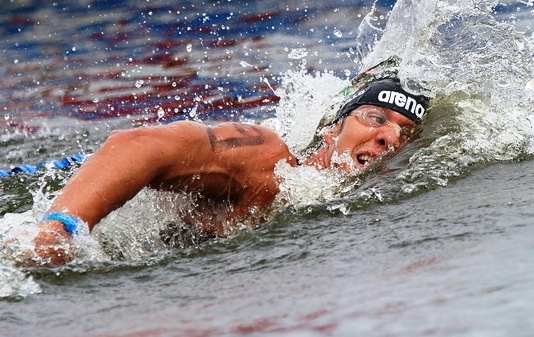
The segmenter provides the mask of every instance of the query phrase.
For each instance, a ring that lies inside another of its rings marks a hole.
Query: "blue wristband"
[[[52,212],[46,213],[43,217],[41,221],[53,220],[61,222],[68,233],[72,235],[76,235],[79,234],[79,226],[83,224],[82,220],[74,216],[61,212]]]

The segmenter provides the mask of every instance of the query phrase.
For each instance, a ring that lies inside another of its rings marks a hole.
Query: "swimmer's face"
[[[330,166],[335,167],[342,167],[349,172],[353,172],[353,167],[360,169],[366,168],[374,159],[388,152],[396,151],[406,144],[411,137],[415,126],[414,122],[401,114],[386,108],[368,105],[363,105],[354,110],[331,130],[325,137],[325,141],[329,146],[331,153],[331,161]]]

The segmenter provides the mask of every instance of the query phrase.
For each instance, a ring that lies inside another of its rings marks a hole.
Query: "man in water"
[[[291,153],[284,141],[270,129],[261,126],[236,123],[225,123],[214,126],[188,121],[181,121],[166,125],[113,132],[99,150],[85,162],[60,192],[38,226],[39,232],[34,240],[36,255],[52,264],[63,264],[72,258],[64,248],[71,236],[76,234],[86,224],[90,230],[112,211],[120,207],[145,187],[159,190],[192,193],[200,196],[195,203],[195,213],[181,219],[210,236],[225,236],[227,226],[250,216],[253,210],[264,210],[270,206],[278,192],[279,178],[274,174],[277,162],[284,161],[293,166],[310,165],[318,169],[341,168],[349,173],[366,168],[376,159],[388,152],[397,151],[410,140],[414,129],[426,113],[428,99],[405,91],[396,77],[368,78],[357,86],[352,86],[348,96],[331,118],[323,121],[324,128],[317,146],[300,159]],[[332,161],[333,157],[346,159]],[[223,217],[219,210],[224,207]]]

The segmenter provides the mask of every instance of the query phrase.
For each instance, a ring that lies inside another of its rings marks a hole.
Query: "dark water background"
[[[464,165],[453,177],[443,174],[413,193],[402,196],[396,190],[410,188],[386,177],[376,186],[349,200],[345,210],[336,201],[286,210],[263,227],[190,250],[166,250],[132,259],[103,261],[82,259],[60,268],[19,270],[3,260],[1,267],[0,336],[531,336],[534,332],[534,237],[532,197],[534,166],[529,151],[501,160],[476,150],[481,159],[463,162],[449,156],[458,143],[453,139],[430,158],[436,162],[444,158],[452,169]],[[4,113],[0,146],[0,170],[80,153],[92,153],[112,129],[195,117],[209,122],[224,120],[259,120],[274,116],[279,97],[273,93],[288,70],[328,71],[345,80],[360,68],[362,49],[356,45],[358,25],[374,4],[368,1],[250,2],[218,1],[76,1],[19,1],[2,4],[0,19],[0,107]],[[32,175],[18,174],[0,179],[0,211],[4,216],[2,235],[6,231],[8,215],[22,223],[18,216],[34,207],[32,193],[40,188],[45,172]],[[494,13],[529,38],[532,34],[532,2],[500,3]],[[432,142],[445,132],[438,117],[428,125],[427,135],[394,164],[404,168],[410,155]],[[394,2],[377,2],[379,13],[387,14]],[[57,172],[57,186],[72,172],[68,170]],[[522,144],[518,139],[506,153]]]

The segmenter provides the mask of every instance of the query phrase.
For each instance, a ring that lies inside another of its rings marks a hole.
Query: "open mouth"
[[[375,165],[383,161],[384,159],[389,158],[397,152],[392,148],[387,151],[380,152],[371,150],[363,151],[356,155],[354,161],[355,165],[362,169],[368,169],[371,165]]]
[[[356,157],[357,161],[357,162],[360,166],[364,167],[368,166],[371,162],[373,158],[369,155],[363,154],[361,154]]]

